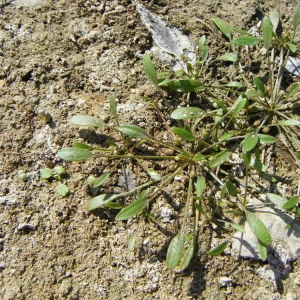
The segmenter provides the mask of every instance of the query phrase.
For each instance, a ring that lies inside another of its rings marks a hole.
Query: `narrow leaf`
[[[115,117],[117,116],[117,102],[115,97],[110,97],[109,100],[109,109],[111,114]]]
[[[225,21],[219,18],[213,18],[212,20],[213,22],[225,36],[229,39],[231,38],[231,25]]]
[[[104,122],[98,118],[96,117],[85,115],[74,115],[69,121],[70,123],[81,126],[101,127],[104,125]]]
[[[193,240],[190,245],[186,251],[185,251],[181,260],[180,263],[176,269],[177,272],[181,272],[187,268],[190,263],[190,262],[193,257],[195,250],[195,244]]]
[[[239,88],[243,88],[244,86],[244,84],[240,82],[236,81],[234,81],[227,83],[226,86],[231,87]]]
[[[138,138],[146,138],[147,136],[147,135],[144,129],[138,126],[134,125],[124,125],[117,128],[120,132],[121,132],[131,137]]]
[[[186,141],[193,141],[196,139],[193,135],[192,132],[186,129],[177,127],[172,127],[172,132],[174,133],[181,138]]]
[[[219,140],[217,141],[223,142],[221,141],[225,141],[233,136],[233,133],[232,132],[228,132],[226,133],[225,133],[217,139]]]
[[[268,230],[262,221],[253,213],[247,210],[246,211],[246,218],[250,228],[258,240],[262,243],[266,245],[270,245],[272,241],[272,239]]]
[[[156,86],[158,86],[158,80],[156,71],[151,59],[149,55],[147,54],[145,54],[143,58],[143,65],[144,71],[146,75],[149,80],[150,81]]]
[[[298,204],[300,200],[300,196],[295,196],[291,198],[286,201],[283,206],[284,209],[289,210],[293,209]]]
[[[289,120],[281,121],[280,120],[279,125],[284,126],[299,126],[300,124],[300,120],[291,119],[287,119]]]
[[[278,140],[274,137],[269,135],[263,134],[258,134],[259,140],[260,143],[263,144],[272,144],[276,142]]]
[[[88,206],[87,207],[88,211],[91,211],[104,206],[109,202],[114,200],[115,199],[119,198],[122,196],[119,194],[102,194],[98,196],[93,198],[88,202]]]
[[[94,182],[93,185],[94,188],[101,186],[106,182],[110,175],[110,173],[105,173],[103,174],[97,178],[96,177]]]
[[[263,81],[258,77],[257,77],[253,79],[253,81],[257,88],[261,93],[263,95],[265,95],[265,87]]]
[[[243,152],[247,152],[252,150],[253,149],[254,149],[257,144],[259,140],[258,135],[255,133],[251,133],[246,136],[244,141],[243,142]]]
[[[184,240],[181,232],[180,232],[175,236],[174,236],[168,248],[166,260],[168,270],[172,270],[178,265],[184,254]]]
[[[300,23],[300,2],[298,2],[297,6],[296,6],[294,15],[293,20],[294,29],[297,29],[299,27]]]
[[[227,181],[225,185],[226,187],[227,192],[231,195],[231,196],[236,197],[238,193],[236,188],[234,184],[230,181]]]
[[[232,40],[233,45],[240,46],[252,46],[258,43],[259,41],[259,39],[254,36],[243,36],[236,38]]]
[[[64,160],[69,161],[82,161],[87,160],[93,157],[93,153],[90,151],[86,149],[76,148],[64,148],[60,150],[59,150],[57,154],[58,156]]]
[[[201,176],[197,177],[197,180],[195,184],[195,189],[196,195],[197,197],[201,197],[201,196],[206,188],[206,180],[204,176]]]
[[[216,256],[222,253],[226,249],[228,245],[228,241],[224,241],[222,242],[216,247],[215,247],[208,252],[208,255],[212,256]]]
[[[239,97],[233,105],[232,108],[232,115],[234,116],[238,115],[241,110],[244,109],[247,104],[248,101],[247,98]]]
[[[262,243],[259,241],[258,240],[258,245],[260,257],[264,262],[267,258],[267,249],[266,245]]]
[[[165,80],[159,83],[159,87],[165,87],[171,91],[183,93],[187,93],[194,92],[198,89],[201,88],[203,88],[203,84],[199,81],[194,79],[181,79],[179,80]]]
[[[134,216],[139,214],[145,209],[148,204],[147,194],[148,194],[147,190],[145,190],[141,192],[139,196],[139,199],[135,201],[126,207],[121,210],[115,218],[115,220],[119,221],[126,220]]]
[[[93,150],[93,147],[89,145],[84,143],[75,142],[72,144],[72,148],[77,148],[89,150]]]
[[[204,113],[204,111],[197,107],[183,107],[175,110],[171,113],[171,118],[174,119],[178,120],[183,119],[189,119],[200,118]]]
[[[209,165],[210,168],[215,168],[221,165],[229,159],[232,153],[233,152],[231,152],[227,150],[223,150],[216,155],[210,160]]]
[[[300,89],[300,83],[295,83],[297,84],[292,85],[288,92],[287,96],[289,97],[293,97]]]
[[[273,26],[269,18],[268,17],[264,17],[262,23],[262,35],[264,47],[265,48],[268,50],[270,48],[272,41],[273,30]]]
[[[199,55],[201,59],[202,62],[205,62],[208,56],[208,47],[205,42],[206,42],[206,38],[207,37],[203,36],[199,39],[198,48],[199,46]]]
[[[150,176],[152,180],[156,181],[160,181],[162,179],[161,175],[154,170],[155,169],[149,168],[147,170],[148,175]]]
[[[237,60],[237,54],[235,53],[229,53],[225,54],[219,57],[218,59],[221,60],[225,61],[236,62]]]

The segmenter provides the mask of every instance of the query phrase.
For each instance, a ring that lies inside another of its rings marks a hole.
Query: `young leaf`
[[[276,142],[278,140],[274,137],[269,135],[263,134],[257,134],[259,138],[259,142],[262,144],[272,144]]]
[[[131,137],[138,138],[146,138],[147,136],[147,135],[144,129],[138,126],[134,125],[124,125],[117,128],[120,132],[121,132]]]
[[[89,150],[93,150],[93,147],[89,145],[84,143],[75,142],[72,144],[72,148],[77,148]]]
[[[238,61],[237,60],[237,54],[235,53],[228,53],[226,54],[225,54],[218,58],[220,60],[234,62]]]
[[[287,119],[289,120],[281,121],[280,120],[279,125],[284,126],[299,126],[300,124],[300,120],[291,119]]]
[[[240,46],[252,46],[258,43],[259,41],[259,39],[254,36],[243,36],[236,38],[232,40],[233,45]]]
[[[195,250],[195,243],[193,240],[188,248],[189,249],[186,249],[180,262],[176,269],[177,272],[181,272],[187,268],[190,262],[193,257]]]
[[[243,142],[243,152],[247,152],[252,150],[253,149],[254,149],[257,144],[259,140],[258,135],[255,133],[251,133],[246,136],[244,141]]]
[[[181,232],[180,232],[175,236],[174,236],[168,248],[166,260],[168,270],[172,270],[178,265],[184,254],[184,241],[183,236]]]
[[[265,95],[265,87],[263,82],[259,77],[255,77],[253,80],[253,81],[257,88],[261,93],[263,95]]]
[[[71,123],[75,125],[84,126],[98,127],[102,127],[104,124],[104,122],[98,118],[96,117],[84,115],[75,115],[68,121]]]
[[[231,152],[227,150],[223,150],[217,154],[210,160],[209,165],[210,168],[215,168],[221,165],[229,159],[232,153],[233,152]]]
[[[146,75],[149,80],[150,81],[156,86],[158,86],[158,80],[156,71],[151,59],[149,55],[147,54],[145,54],[143,58],[143,68]]]
[[[183,107],[175,110],[171,113],[171,118],[174,119],[178,120],[183,119],[189,119],[200,118],[204,113],[204,111],[197,107]]]
[[[147,198],[148,192],[146,189],[139,194],[139,198],[135,201],[126,207],[121,210],[115,218],[117,221],[127,220],[132,217],[141,213],[145,208],[148,204],[148,200]]]
[[[262,243],[259,241],[258,240],[258,245],[260,257],[264,262],[267,258],[267,249],[266,245]]]
[[[291,198],[286,201],[283,206],[284,209],[289,210],[294,209],[292,208],[296,207],[300,200],[300,196],[295,196]]]
[[[94,189],[95,188],[98,187],[102,185],[106,182],[110,175],[110,173],[105,173],[103,174],[97,178],[95,178],[95,180],[93,184]]]
[[[132,235],[129,240],[128,243],[128,249],[129,251],[133,251],[135,247],[136,239],[136,235]]]
[[[192,132],[186,129],[177,127],[172,127],[172,129],[173,133],[174,133],[181,138],[186,141],[193,141],[197,139],[193,136]]]
[[[197,180],[195,184],[195,189],[196,195],[197,197],[201,197],[201,196],[206,188],[206,180],[204,176],[199,176],[201,177],[197,177]]]
[[[262,23],[262,35],[264,47],[265,48],[268,50],[270,48],[272,41],[273,30],[273,26],[269,18],[268,17],[264,17]]]
[[[53,175],[53,173],[51,169],[49,168],[44,168],[40,170],[40,175],[42,179],[50,179]]]
[[[275,33],[276,35],[276,30],[277,30],[280,19],[279,14],[277,10],[272,10],[270,13],[270,20],[272,24],[273,28],[274,35]]]
[[[296,5],[293,21],[294,28],[295,30],[299,27],[300,23],[300,2],[298,2],[297,7]]]
[[[64,160],[69,161],[82,161],[87,160],[93,157],[93,153],[90,151],[86,149],[76,148],[64,148],[60,150],[59,150],[57,154],[58,156]]]
[[[247,210],[246,211],[246,218],[250,228],[258,240],[259,241],[264,244],[266,245],[270,245],[272,241],[272,239],[268,230],[262,221],[253,213]]]
[[[67,196],[69,192],[69,189],[67,185],[63,184],[59,184],[56,188],[55,191],[56,189],[57,194],[63,197]]]
[[[147,170],[148,175],[150,176],[152,180],[156,181],[160,181],[162,179],[161,175],[154,170],[155,169],[149,168]]]
[[[226,249],[228,245],[228,241],[224,241],[222,242],[216,247],[212,249],[208,252],[208,255],[212,256],[216,256],[222,253]]]
[[[230,24],[223,20],[219,18],[213,18],[212,20],[214,23],[225,36],[229,39],[231,39],[231,30],[232,28]]]
[[[115,199],[119,198],[122,196],[119,194],[102,194],[98,196],[91,199],[90,200],[87,207],[88,211],[91,211],[104,206],[109,202],[114,200]]]

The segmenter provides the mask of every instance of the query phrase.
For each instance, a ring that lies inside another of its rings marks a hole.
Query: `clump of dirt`
[[[117,98],[121,112],[121,121],[125,123],[134,121],[154,133],[160,128],[159,120],[140,97],[144,95],[156,95],[147,82],[142,70],[142,56],[152,45],[151,35],[144,27],[135,8],[135,2],[130,0],[86,1],[17,0],[0,2],[0,66],[0,104],[2,115],[0,126],[1,141],[0,204],[0,252],[1,294],[3,299],[206,299],[277,299],[284,297],[299,298],[299,280],[297,272],[299,262],[295,262],[289,277],[275,286],[257,275],[256,270],[262,263],[249,260],[235,259],[228,255],[207,259],[204,249],[200,249],[191,266],[182,275],[166,271],[165,259],[167,246],[178,225],[176,221],[178,214],[172,205],[161,199],[155,204],[166,230],[161,232],[153,223],[147,223],[140,217],[131,219],[127,222],[114,222],[115,212],[107,210],[100,215],[87,213],[86,204],[89,197],[87,179],[89,175],[97,176],[110,170],[112,166],[110,161],[90,161],[82,163],[63,163],[56,155],[57,151],[75,141],[91,142],[101,144],[106,138],[97,132],[81,131],[68,124],[68,119],[75,114],[86,114],[98,116],[103,119],[108,118],[107,99],[114,94]],[[274,4],[257,1],[172,1],[140,1],[149,9],[180,29],[194,41],[207,32],[212,17],[221,17],[242,28],[249,28],[257,22],[257,10],[269,9]],[[51,168],[63,164],[69,177],[65,178],[71,192],[68,197],[60,197],[55,191],[58,181],[47,182],[40,179],[40,170],[45,167]],[[126,166],[117,166],[119,174],[125,174],[138,181],[142,167],[130,163]],[[180,187],[174,184],[170,189],[170,196],[178,208],[180,204]],[[204,227],[201,233],[201,241],[211,241],[211,229]],[[137,236],[136,248],[131,252],[126,245],[133,234]],[[295,6],[296,1],[282,1],[282,8],[289,9]],[[23,181],[18,177],[21,171],[28,173],[28,180]],[[219,49],[221,41],[209,41]],[[124,188],[122,182],[115,181],[116,188]]]

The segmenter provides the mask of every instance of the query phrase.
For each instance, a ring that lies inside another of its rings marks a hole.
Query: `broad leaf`
[[[61,184],[58,185],[55,189],[58,195],[62,196],[63,197],[67,196],[69,193],[69,189],[67,185],[61,183]]]
[[[147,136],[147,135],[144,129],[136,125],[124,125],[117,128],[120,132],[121,132],[131,137],[138,138],[146,138]]]
[[[296,7],[295,9],[294,18],[293,16],[293,21],[294,29],[297,29],[300,25],[300,2],[299,2]]]
[[[253,150],[257,144],[259,140],[258,135],[255,133],[251,133],[246,136],[244,141],[243,142],[243,152],[247,152]]]
[[[243,88],[244,86],[244,84],[240,82],[236,81],[234,81],[227,83],[226,86],[231,87],[239,88]]]
[[[155,169],[149,168],[147,170],[148,175],[150,176],[152,180],[156,181],[160,181],[162,179],[161,175],[154,170]]]
[[[228,241],[224,241],[222,242],[217,246],[212,249],[208,252],[208,255],[212,256],[216,256],[222,253],[226,249],[228,245]]]
[[[93,184],[94,189],[95,188],[98,187],[102,185],[106,182],[110,175],[110,173],[105,173],[103,174],[97,178],[95,178],[95,180]]]
[[[230,181],[227,181],[225,184],[226,189],[229,194],[234,197],[236,197],[238,193],[236,188],[234,184]]]
[[[205,42],[206,42],[206,38],[207,37],[203,36],[199,39],[198,48],[199,46],[199,55],[201,59],[202,62],[205,62],[208,56],[208,47]]]
[[[221,165],[229,159],[232,153],[233,152],[231,152],[227,150],[223,150],[212,158],[209,163],[209,167],[211,168],[215,168]]]
[[[292,85],[288,92],[287,96],[289,97],[293,97],[300,89],[300,85],[299,83],[295,83],[297,84]]]
[[[165,80],[159,83],[159,87],[165,87],[170,90],[176,92],[186,93],[193,92],[200,88],[203,88],[203,84],[199,81],[194,79],[181,79],[177,80]]]
[[[252,46],[258,43],[259,41],[259,39],[254,36],[243,36],[236,38],[232,40],[233,45],[240,46]]]
[[[145,209],[148,204],[148,200],[147,198],[148,192],[149,191],[145,190],[140,193],[138,200],[135,201],[126,207],[121,210],[115,218],[115,220],[119,221],[126,220],[134,216],[139,214]]]
[[[232,115],[234,116],[238,115],[240,111],[246,107],[248,101],[247,98],[239,97],[233,105],[232,108]]]
[[[272,41],[273,30],[273,26],[269,18],[268,17],[264,17],[263,19],[262,26],[262,35],[264,47],[268,50],[270,48]]]
[[[181,232],[180,232],[175,236],[174,236],[168,248],[166,260],[168,270],[172,270],[178,265],[180,261],[183,257],[184,253],[184,240],[183,236]]]
[[[267,249],[266,245],[262,243],[259,241],[258,240],[258,245],[260,257],[264,262],[267,258]]]
[[[180,272],[186,269],[188,266],[190,262],[193,257],[195,250],[195,244],[193,240],[188,248],[189,249],[186,249],[180,262],[176,269],[177,272]]]
[[[258,240],[259,241],[265,245],[270,245],[272,241],[271,235],[270,234],[268,230],[262,221],[253,213],[247,210],[246,211],[246,218],[250,228]]]
[[[279,14],[277,10],[272,10],[270,13],[270,20],[272,24],[273,30],[273,31],[276,35],[276,30],[277,30],[280,19]]]
[[[147,54],[145,54],[143,58],[143,65],[144,71],[146,75],[149,80],[150,81],[156,86],[158,86],[158,80],[156,71],[151,59],[149,55]]]
[[[283,206],[284,209],[289,210],[294,209],[292,208],[296,207],[300,200],[300,196],[295,196],[291,198],[286,201]]]
[[[89,150],[93,150],[93,147],[87,144],[78,142],[74,142],[72,145],[72,148],[77,148]]]
[[[226,133],[225,133],[217,139],[219,140],[217,141],[223,142],[221,141],[225,141],[233,136],[233,133],[232,132],[228,132]]]
[[[117,105],[116,98],[114,97],[110,97],[109,100],[109,109],[111,114],[115,117],[117,116]]]
[[[58,156],[64,160],[69,161],[82,161],[87,160],[93,157],[93,153],[90,151],[86,149],[76,148],[64,148],[60,150],[59,150],[57,154]]]
[[[263,134],[257,134],[257,135],[259,138],[259,142],[262,144],[272,144],[276,142],[278,140],[274,137],[269,135]]]
[[[235,53],[228,53],[226,54],[225,54],[218,58],[220,60],[234,62],[238,61],[237,60],[237,54]]]
[[[231,30],[232,28],[230,24],[223,20],[219,18],[213,18],[212,20],[214,23],[225,36],[229,39],[231,38]]]
[[[291,119],[287,119],[289,120],[281,121],[280,120],[279,125],[284,126],[299,126],[300,124],[300,120]]]
[[[121,195],[119,194],[102,194],[98,196],[93,198],[88,202],[88,206],[87,207],[88,211],[91,211],[104,206],[111,201],[113,201],[113,200],[121,197]]]
[[[183,107],[175,110],[171,113],[171,118],[174,119],[178,120],[183,119],[189,119],[200,118],[204,113],[204,111],[197,107]]]
[[[69,121],[70,123],[81,126],[101,127],[104,125],[104,122],[98,118],[96,117],[84,115],[74,115]]]
[[[253,80],[253,81],[257,88],[261,93],[263,95],[265,95],[265,87],[263,82],[259,77],[255,77]]]
[[[197,177],[197,180],[195,184],[195,189],[196,195],[197,197],[201,197],[201,196],[206,188],[206,180],[204,176],[199,176],[201,177]]]
[[[184,128],[174,127],[172,129],[173,134],[174,133],[181,138],[186,141],[195,141],[196,139],[193,135],[191,131]]]

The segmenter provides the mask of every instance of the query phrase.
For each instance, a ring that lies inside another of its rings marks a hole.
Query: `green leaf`
[[[202,62],[205,62],[208,56],[208,50],[209,50],[207,45],[205,44],[206,40],[206,38],[207,37],[203,36],[199,39],[198,48],[199,46],[199,55],[201,59]]]
[[[105,205],[106,207],[112,209],[119,210],[123,208],[123,206],[118,203],[114,202],[107,202]]]
[[[77,148],[89,150],[93,150],[93,147],[89,145],[84,143],[75,142],[72,144],[72,148]]]
[[[93,153],[90,151],[86,149],[76,148],[64,148],[60,150],[59,150],[57,154],[58,156],[64,160],[69,161],[82,161],[87,160],[93,157]]]
[[[291,198],[286,201],[283,206],[284,209],[289,210],[293,209],[298,204],[300,200],[300,196],[295,196]]]
[[[265,48],[268,50],[270,47],[272,43],[273,27],[273,26],[269,18],[268,17],[264,17],[262,23],[262,35],[264,47]]]
[[[229,222],[227,221],[226,223],[233,227],[235,229],[241,232],[245,233],[245,231],[244,227],[243,227],[240,225],[235,223]]]
[[[247,98],[239,97],[233,105],[231,109],[232,111],[232,115],[235,116],[239,114],[241,110],[243,110],[246,106],[248,101]]]
[[[279,14],[277,10],[272,10],[270,13],[270,20],[272,24],[273,30],[273,31],[276,35],[276,30],[277,30],[280,19]]]
[[[226,189],[229,194],[234,197],[236,197],[238,193],[236,188],[234,184],[230,181],[227,181],[225,184]]]
[[[151,59],[149,55],[147,54],[145,54],[143,58],[143,68],[146,75],[149,81],[150,81],[156,86],[158,86],[158,80],[156,71]]]
[[[116,97],[113,96],[109,98],[109,109],[111,114],[115,117],[117,116],[117,104]]]
[[[232,153],[233,152],[231,152],[227,150],[223,150],[217,154],[210,160],[209,165],[210,168],[215,168],[221,165],[229,159]]]
[[[263,134],[258,134],[259,142],[262,144],[272,144],[276,142],[278,140],[274,137],[269,135]]]
[[[187,250],[185,251],[181,260],[179,264],[176,269],[177,272],[181,272],[187,268],[190,263],[190,262],[193,257],[195,250],[195,244],[193,240]]]
[[[208,155],[198,154],[200,153],[196,154],[195,154],[192,159],[194,160],[192,161],[200,161],[204,160],[207,156]]]
[[[205,190],[206,188],[206,180],[204,176],[200,176],[196,178],[198,179],[197,180],[195,184],[195,189],[196,195],[197,197],[201,197],[201,196]]]
[[[40,175],[42,179],[50,179],[53,175],[53,173],[51,169],[49,168],[44,168],[40,170]]]
[[[172,132],[174,133],[181,138],[186,141],[195,141],[196,139],[193,135],[191,131],[184,128],[174,127],[172,127]]]
[[[299,27],[300,23],[300,2],[298,2],[297,6],[296,6],[294,15],[293,20],[294,29],[297,29]]]
[[[117,128],[120,132],[121,132],[131,137],[138,138],[146,138],[147,136],[147,135],[144,129],[136,125],[124,125]]]
[[[135,247],[136,239],[136,235],[132,235],[129,240],[128,243],[128,249],[129,251],[133,251]]]
[[[69,189],[67,185],[63,184],[59,184],[56,188],[56,190],[55,188],[57,194],[63,197],[67,196],[69,192]]]
[[[262,96],[261,92],[254,89],[248,89],[245,93],[247,97],[247,98],[252,99],[257,97],[261,97]]]
[[[106,182],[110,175],[110,173],[105,173],[103,174],[97,178],[96,177],[94,182],[93,185],[94,188],[101,186]]]
[[[84,126],[98,127],[102,127],[104,124],[104,122],[98,118],[96,117],[85,115],[75,115],[68,121],[71,123],[75,125]]]
[[[287,44],[289,48],[292,53],[296,53],[298,50],[297,46],[296,45],[292,43],[289,43]]]
[[[219,140],[217,141],[223,142],[221,141],[225,141],[233,136],[233,133],[232,132],[228,132],[226,133],[225,133],[217,139]]]
[[[300,120],[291,119],[287,119],[289,120],[281,121],[280,120],[279,125],[284,126],[299,126],[300,124]]]
[[[153,168],[148,168],[147,171],[148,175],[150,176],[152,180],[156,181],[160,181],[162,178],[160,174],[156,172]]]
[[[261,93],[263,95],[265,95],[265,87],[263,81],[259,78],[257,77],[253,79],[253,81],[257,88]]]
[[[268,230],[262,221],[253,213],[247,210],[245,211],[246,215],[246,218],[250,228],[258,240],[259,241],[265,245],[270,245],[272,241],[272,239]]]
[[[255,133],[251,133],[246,136],[244,141],[243,142],[243,152],[247,152],[252,150],[253,149],[254,149],[257,144],[259,140],[258,135]]]
[[[225,54],[218,58],[220,60],[234,62],[238,61],[237,60],[237,54],[235,53],[228,53],[226,54]]]
[[[260,257],[264,262],[267,258],[267,249],[266,245],[262,243],[259,241],[258,240],[258,245]]]
[[[159,83],[159,87],[165,87],[170,90],[176,92],[184,93],[195,92],[197,89],[202,88],[203,88],[203,84],[199,81],[194,79],[188,79],[168,80],[168,79]]]
[[[181,259],[183,258],[184,252],[184,241],[183,236],[181,232],[180,232],[175,236],[174,236],[168,248],[167,253],[166,261],[168,270],[174,270],[175,267],[179,264]]]
[[[242,156],[244,167],[247,168],[250,166],[251,160],[251,153],[243,153]]]
[[[102,194],[98,196],[91,199],[90,200],[87,207],[88,211],[91,211],[104,206],[109,202],[114,200],[115,199],[122,197],[120,194]]]
[[[289,97],[293,97],[300,89],[300,83],[295,83],[297,84],[292,85],[288,92],[287,96]]]
[[[295,156],[298,157],[296,158],[300,160],[300,152],[295,152]]]
[[[148,192],[146,189],[139,194],[139,198],[135,201],[126,207],[121,210],[115,218],[115,220],[120,221],[127,220],[130,218],[139,214],[145,209],[148,204],[148,200],[147,198]]]
[[[223,20],[219,18],[213,18],[212,20],[213,22],[225,36],[229,39],[231,39],[231,30],[232,28],[230,24]]]
[[[212,256],[216,256],[222,253],[226,249],[228,245],[228,241],[224,241],[222,242],[216,247],[215,247],[208,252],[208,255]]]
[[[258,43],[259,41],[259,39],[254,36],[243,36],[236,38],[232,40],[233,45],[238,46],[252,46]]]
[[[233,81],[226,84],[226,86],[230,87],[239,88],[243,88],[244,86],[244,84],[240,82],[236,81]]]
[[[171,113],[171,118],[174,119],[178,120],[183,119],[189,119],[200,118],[204,113],[204,111],[197,107],[183,107],[175,110]]]

